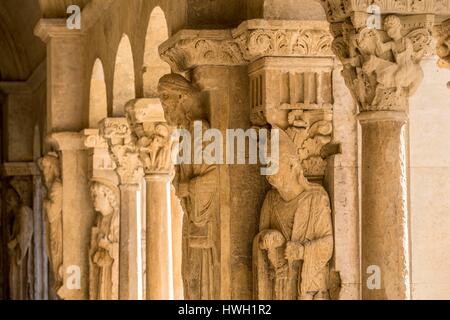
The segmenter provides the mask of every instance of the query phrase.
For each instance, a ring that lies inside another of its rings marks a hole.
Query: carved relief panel
[[[333,106],[332,89],[332,68],[333,60],[324,58],[311,58],[307,60],[300,58],[263,58],[250,66],[250,84],[251,118],[254,126],[264,126],[268,123],[285,129],[297,147],[305,174],[309,179],[321,181],[325,173],[326,159],[321,154],[322,148],[332,141],[332,110]]]

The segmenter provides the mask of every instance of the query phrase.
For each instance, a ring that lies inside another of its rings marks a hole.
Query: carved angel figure
[[[371,36],[365,32],[361,33],[362,41],[368,41],[372,35],[376,45],[375,55],[370,55],[370,58],[363,64],[363,71],[367,74],[375,72],[378,83],[384,88],[396,88],[397,95],[401,94],[403,88],[407,89],[407,96],[413,95],[416,91],[423,78],[423,72],[419,64],[423,56],[423,51],[415,52],[411,39],[402,35],[402,25],[399,17],[391,15],[387,17],[384,22],[384,27],[387,34],[391,40],[384,43],[380,37],[380,33],[374,30],[370,30]],[[391,52],[395,60],[393,61],[384,58],[384,54]]]
[[[47,190],[47,193],[43,203],[43,207],[46,214],[47,234],[47,252],[49,257],[51,270],[53,275],[53,288],[56,294],[63,285],[63,273],[62,269],[63,261],[63,237],[62,214],[62,196],[63,188],[62,184],[59,158],[56,153],[51,152],[39,160],[38,164],[44,178],[44,183]]]
[[[10,266],[9,270],[10,296],[11,300],[31,300],[33,296],[32,245],[33,227],[33,213],[31,209],[23,204],[17,191],[12,188],[7,189],[6,200],[8,214],[12,216],[12,222],[9,228],[8,253]]]
[[[90,300],[118,300],[118,294],[119,236],[119,215],[118,192],[115,187],[104,182],[94,181],[91,185],[90,192],[94,208],[98,214],[96,223],[91,232],[90,259]]]
[[[279,170],[277,174],[266,177],[273,188],[266,196],[261,213],[259,231],[253,242],[254,288],[255,298],[261,300],[310,300],[329,299],[329,264],[333,251],[333,236],[329,198],[327,192],[319,185],[309,183],[303,174],[301,163],[294,144],[285,131],[280,130],[280,154],[284,154],[279,160]]]
[[[183,257],[182,268],[185,298],[189,300],[206,300],[219,298],[218,285],[220,276],[218,246],[219,241],[217,184],[217,166],[204,164],[182,164],[177,167],[177,173],[174,183],[177,195],[180,199],[185,212],[183,223]],[[210,128],[200,97],[200,91],[182,76],[175,74],[170,74],[161,78],[158,89],[168,124],[174,126],[188,130],[194,138],[194,121],[201,121],[203,132]],[[196,148],[192,147],[193,153]],[[193,146],[197,145],[193,141]]]

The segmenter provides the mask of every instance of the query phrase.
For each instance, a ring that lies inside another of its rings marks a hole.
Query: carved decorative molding
[[[138,184],[141,180],[143,176],[143,171],[136,147],[132,140],[131,131],[128,125],[126,118],[105,118],[100,125],[100,133],[106,140],[108,144],[111,156],[117,166],[116,170],[119,176],[121,184]]]
[[[159,49],[161,57],[176,71],[185,71],[203,65],[244,65],[263,57],[272,56],[292,57],[311,56],[333,56],[331,48],[332,37],[329,31],[329,23],[322,21],[310,21],[306,22],[286,21],[249,20],[243,23],[237,28],[233,30],[183,30],[161,45]]]
[[[328,21],[333,22],[341,22],[350,17],[354,18],[355,16],[360,15],[368,17],[367,11],[371,5],[376,5],[380,7],[382,14],[402,14],[406,15],[415,14],[450,14],[450,0],[318,0],[323,6],[327,15]]]
[[[171,159],[172,146],[174,142],[172,134],[173,128],[167,124],[164,118],[164,113],[159,99],[138,99],[130,102],[126,105],[126,110],[128,122],[132,133],[132,139],[140,158],[146,175],[161,174],[169,174],[173,173],[173,165]]]
[[[107,142],[105,138],[100,135],[99,129],[85,129],[83,132],[85,139],[84,144],[89,150],[92,157],[92,163],[89,164],[91,168],[92,172],[96,170],[112,170],[116,169],[116,165],[114,161],[113,161],[109,152],[109,147]]]

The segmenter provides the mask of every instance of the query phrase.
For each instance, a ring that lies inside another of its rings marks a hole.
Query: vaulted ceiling
[[[26,80],[34,70],[45,58],[45,44],[37,37],[33,33],[34,27],[41,17],[41,11],[37,0],[0,0],[0,81],[19,81]]]

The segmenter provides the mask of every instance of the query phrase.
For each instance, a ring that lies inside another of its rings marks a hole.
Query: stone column
[[[342,74],[359,108],[359,118],[362,134],[361,147],[362,151],[361,174],[361,251],[362,299],[411,299],[410,279],[409,216],[408,199],[409,195],[407,167],[408,163],[406,130],[408,119],[408,101],[422,81],[423,73],[419,64],[422,57],[430,51],[431,33],[434,16],[425,14],[409,15],[412,11],[405,7],[402,17],[390,14],[399,11],[391,1],[382,5],[381,30],[370,28],[368,22],[367,5],[342,3],[338,7],[334,1],[323,1],[334,37],[333,49],[344,65]],[[417,8],[415,12],[429,12],[429,8]],[[399,53],[408,50],[407,56],[403,52],[403,60]]]
[[[63,280],[63,285],[58,292],[59,297],[66,300],[87,300],[89,295],[89,259],[88,255],[89,249],[91,229],[94,222],[94,214],[89,193],[88,164],[88,159],[84,143],[84,136],[78,132],[61,132],[52,134],[49,140],[60,154],[61,163],[62,189],[62,229],[63,237],[62,241],[63,263],[61,272]]]
[[[172,251],[172,217],[170,196],[171,192],[170,185],[173,175],[173,166],[171,160],[171,153],[173,141],[172,130],[165,122],[163,110],[159,99],[140,99],[129,102],[126,107],[127,116],[135,145],[145,172],[146,192],[146,300],[174,300],[173,264]]]
[[[136,147],[133,143],[130,128],[128,125],[126,118],[105,118],[100,125],[100,130],[101,134],[106,140],[109,146],[109,150],[116,167],[116,171],[119,177],[120,201],[120,235],[119,258],[119,300],[136,300],[141,298],[142,280],[142,262],[140,250],[140,219],[140,184],[143,178],[143,171],[142,166],[138,158],[138,153]]]

